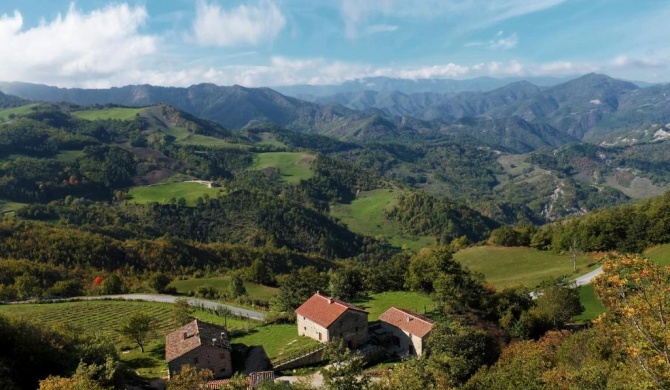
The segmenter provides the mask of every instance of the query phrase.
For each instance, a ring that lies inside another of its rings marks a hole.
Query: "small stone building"
[[[421,356],[425,351],[425,342],[431,331],[435,321],[408,310],[391,307],[379,317],[381,327],[390,334],[390,345],[397,353]]]
[[[324,296],[316,293],[296,309],[298,334],[309,337],[324,343],[335,340],[343,340],[349,348],[356,348],[368,341],[368,312],[360,308],[342,301]]]
[[[169,377],[180,372],[182,365],[190,365],[198,369],[210,369],[213,373],[215,378],[229,377],[233,374],[232,365],[231,347],[227,330],[221,327],[194,320],[165,336],[165,358],[168,365]]]

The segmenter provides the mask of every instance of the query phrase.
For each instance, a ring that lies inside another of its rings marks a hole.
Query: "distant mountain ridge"
[[[517,81],[487,92],[467,92],[443,94],[426,92],[408,94],[392,90],[348,92],[321,98],[311,102],[287,96],[269,88],[253,88],[200,84],[185,88],[138,85],[96,90],[86,89],[68,89],[23,83],[0,83],[0,90],[24,98],[43,101],[65,101],[80,105],[109,104],[144,106],[162,103],[176,107],[198,117],[215,121],[226,128],[235,129],[262,123],[270,123],[301,132],[322,134],[342,140],[367,141],[423,141],[442,138],[464,140],[504,151],[524,152],[544,146],[552,147],[584,139],[599,140],[621,131],[638,129],[643,123],[670,123],[670,86],[654,86],[642,89],[632,83],[597,74],[589,74],[554,86],[538,86],[526,81]],[[392,85],[393,80],[380,79]]]

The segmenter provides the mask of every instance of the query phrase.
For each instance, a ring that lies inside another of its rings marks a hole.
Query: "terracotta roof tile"
[[[352,310],[367,313],[366,311],[358,307],[336,299],[326,297],[316,293],[295,310],[295,313],[306,318],[326,328],[327,328],[338,318],[348,310]]]
[[[378,317],[382,321],[397,327],[411,334],[422,338],[430,332],[434,324],[434,321],[408,310],[392,307]]]
[[[216,346],[230,350],[230,345],[228,333],[224,327],[220,327],[195,320],[166,335],[165,360],[169,362],[182,355],[204,344],[216,339]]]

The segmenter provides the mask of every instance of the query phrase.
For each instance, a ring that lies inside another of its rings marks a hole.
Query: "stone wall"
[[[215,378],[229,377],[233,375],[231,353],[229,349],[208,345],[202,345],[168,363],[169,373],[170,377],[181,370],[182,365],[190,365],[200,369],[210,369],[213,373]]]

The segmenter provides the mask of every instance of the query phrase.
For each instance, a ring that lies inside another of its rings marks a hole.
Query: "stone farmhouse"
[[[169,371],[169,377],[179,372],[183,365],[191,365],[198,369],[210,369],[213,373],[215,378],[229,377],[233,374],[232,365],[231,347],[228,333],[225,328],[194,320],[165,336],[165,357]]]
[[[298,334],[309,337],[324,343],[335,340],[343,340],[349,348],[356,348],[368,341],[368,312],[360,308],[336,299],[321,295],[317,292],[300,306],[295,312],[297,317]]]
[[[425,352],[425,343],[434,325],[434,321],[411,311],[399,308],[391,307],[379,317],[381,327],[390,335],[389,346],[401,354],[406,354],[420,356]]]

